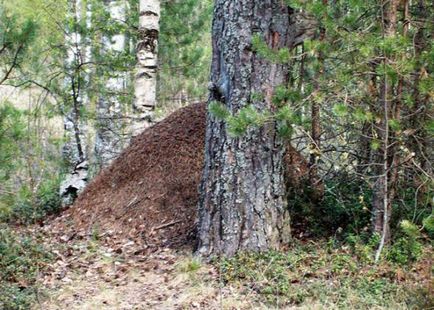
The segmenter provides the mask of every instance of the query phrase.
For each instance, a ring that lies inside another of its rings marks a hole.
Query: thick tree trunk
[[[199,241],[197,253],[207,256],[213,254],[232,256],[239,250],[251,250],[258,251],[277,248],[289,240],[289,222],[285,192],[284,171],[282,160],[285,152],[284,143],[277,133],[275,122],[260,128],[249,129],[241,138],[230,137],[227,131],[227,124],[208,113],[206,139],[205,163],[200,192],[198,237]],[[272,102],[273,90],[276,85],[285,85],[289,66],[271,63],[253,51],[252,38],[256,35],[265,40],[269,47],[275,49],[291,46],[292,28],[290,24],[290,8],[279,0],[216,0],[214,12],[213,31],[213,54],[209,102],[220,101],[233,113],[250,104],[260,111],[274,110]],[[264,94],[263,99],[257,99],[257,93]]]
[[[389,242],[390,238],[391,197],[390,194],[390,169],[392,164],[390,160],[390,143],[389,118],[391,115],[391,105],[394,93],[393,85],[385,73],[381,78],[378,110],[377,112],[381,119],[379,123],[374,125],[376,135],[381,144],[381,146],[377,152],[376,156],[375,169],[377,179],[374,185],[372,206],[373,208],[373,230],[382,236],[379,251],[377,251],[377,259],[383,245]],[[396,36],[397,24],[397,15],[399,0],[388,0],[383,2],[382,14],[383,32],[385,38]],[[390,55],[384,54],[382,56],[383,60],[381,65],[385,66],[391,61]]]
[[[135,105],[134,103],[135,120],[133,126],[133,134],[136,135],[141,132],[145,128],[149,126],[151,119],[151,112],[156,104],[156,87],[157,83],[158,53],[159,24],[160,16],[160,0],[140,0],[139,35],[139,40],[137,46],[137,66],[135,80]]]

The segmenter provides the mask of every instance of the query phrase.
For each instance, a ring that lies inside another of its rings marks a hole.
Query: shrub
[[[303,227],[316,237],[329,237],[334,235],[337,230],[341,231],[343,236],[353,233],[361,233],[370,223],[369,203],[371,198],[371,191],[364,181],[356,180],[347,174],[342,174],[331,180],[325,182],[325,187],[324,198],[320,203],[316,204],[311,200],[313,190],[307,187],[303,191],[295,190],[290,192],[289,206],[293,223],[304,223]]]
[[[416,225],[407,220],[403,220],[400,224],[400,228],[403,235],[397,239],[391,247],[387,254],[387,258],[393,262],[403,265],[408,264],[417,260],[421,256],[423,248],[422,244],[419,240],[421,236],[419,229]]]
[[[5,200],[5,204],[6,206],[0,209],[0,221],[5,222],[12,222],[24,224],[34,223],[44,218],[48,215],[58,212],[61,208],[61,201],[59,191],[60,177],[47,179],[42,182],[38,188],[34,198],[30,189],[25,186],[21,187],[15,197]]]
[[[434,239],[434,213],[431,214],[423,220],[423,227],[426,232],[427,232],[428,236],[432,239]]]
[[[0,309],[8,309],[12,310],[19,309],[28,309],[36,297],[36,280],[38,272],[50,260],[51,256],[35,239],[28,236],[23,236],[13,232],[9,227],[3,224],[0,228]]]

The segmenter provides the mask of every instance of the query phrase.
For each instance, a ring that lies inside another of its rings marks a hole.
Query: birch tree
[[[135,114],[133,128],[133,134],[136,135],[149,125],[150,121],[150,111],[154,109],[156,102],[157,71],[158,65],[158,49],[160,10],[160,0],[140,0],[139,11],[139,28],[137,48],[137,65],[135,77],[135,100],[133,110]]]
[[[60,187],[60,194],[65,205],[71,204],[78,194],[86,186],[88,178],[88,158],[87,127],[87,120],[82,115],[84,110],[89,104],[88,98],[86,91],[87,73],[84,64],[89,61],[90,52],[82,33],[81,25],[89,26],[89,19],[90,9],[80,0],[70,0],[68,3],[65,39],[66,58],[65,63],[64,96],[63,115],[65,142],[62,149],[62,153],[67,169],[67,174]]]

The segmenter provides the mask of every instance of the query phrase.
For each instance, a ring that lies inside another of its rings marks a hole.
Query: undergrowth
[[[61,208],[61,199],[59,193],[60,177],[56,176],[55,178],[48,178],[42,181],[35,194],[30,188],[23,185],[16,194],[6,195],[0,196],[0,222],[10,222],[20,224],[29,224],[37,222],[44,219],[49,215],[57,213]]]
[[[335,240],[318,242],[299,243],[284,252],[240,253],[234,257],[215,261],[221,273],[223,281],[228,285],[239,287],[246,294],[256,296],[259,302],[265,303],[273,307],[300,306],[307,306],[320,305],[322,309],[367,309],[376,308],[399,309],[427,309],[434,306],[434,300],[431,281],[432,265],[431,257],[432,251],[430,247],[425,247],[425,252],[420,255],[418,262],[411,265],[403,266],[385,259],[380,264],[376,265],[372,263],[373,250],[371,244],[362,245],[358,243],[353,246],[346,244],[337,244]]]
[[[37,289],[36,282],[39,272],[51,260],[51,255],[42,247],[38,241],[28,235],[22,235],[13,231],[10,227],[0,224],[0,309],[14,310],[29,309],[31,305],[37,297]]]

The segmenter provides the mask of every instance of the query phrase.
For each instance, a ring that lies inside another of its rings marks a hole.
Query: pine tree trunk
[[[414,105],[410,111],[410,127],[415,131],[412,136],[410,142],[410,149],[415,152],[417,161],[420,166],[427,174],[432,175],[433,171],[432,164],[434,160],[432,151],[433,141],[425,126],[432,112],[432,106],[430,109],[430,96],[421,94],[419,90],[420,85],[423,75],[429,75],[433,72],[427,72],[429,69],[424,64],[422,57],[423,52],[429,49],[429,35],[427,29],[427,24],[430,19],[430,9],[427,5],[425,0],[419,0],[416,6],[417,17],[420,21],[413,39],[416,59],[412,92],[412,96],[414,101]],[[420,183],[420,180],[416,180],[416,183]]]
[[[208,114],[204,171],[200,189],[198,236],[199,240],[197,252],[202,255],[220,254],[230,256],[241,250],[249,250],[258,251],[277,248],[289,240],[289,220],[285,195],[284,170],[282,163],[285,150],[283,140],[277,135],[276,124],[272,123],[258,129],[251,129],[240,138],[232,138],[227,131],[227,124]],[[267,42],[269,47],[275,49],[291,46],[290,8],[279,0],[216,0],[214,10],[213,31],[213,53],[209,102],[219,101],[225,105],[232,114],[249,104],[262,111],[273,110],[272,98],[274,87],[278,85],[286,85],[289,67],[285,65],[271,63],[257,54],[252,48],[252,39],[255,34]],[[257,93],[263,94],[263,99],[258,99]]]
[[[376,154],[375,171],[377,178],[373,190],[373,230],[382,236],[380,250],[376,253],[381,253],[381,249],[384,244],[389,242],[390,238],[391,197],[390,194],[390,169],[391,165],[390,156],[390,143],[389,118],[391,115],[391,104],[394,97],[393,85],[385,73],[381,78],[378,109],[377,113],[382,118],[379,123],[374,125],[375,131],[381,146]],[[397,25],[397,13],[399,0],[388,0],[383,2],[382,15],[383,30],[384,38],[392,37],[396,35]],[[386,66],[391,60],[388,55],[384,54],[381,66]]]
[[[139,35],[139,40],[137,46],[137,66],[135,80],[135,98],[134,111],[135,109],[134,135],[139,133],[150,124],[151,118],[150,112],[156,106],[156,91],[157,79],[158,57],[159,19],[160,20],[160,0],[140,0]]]

